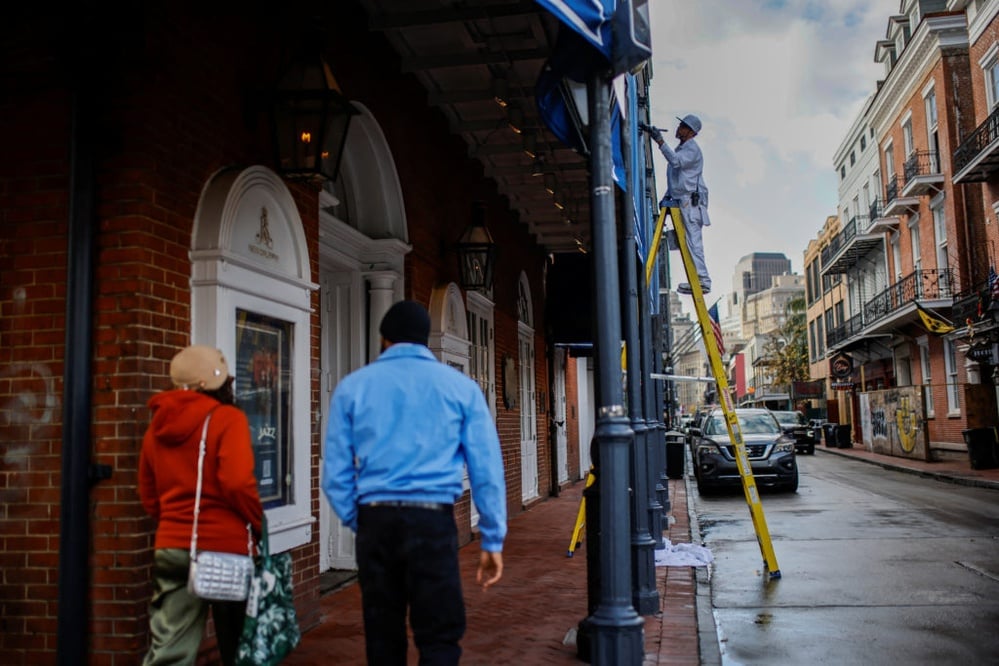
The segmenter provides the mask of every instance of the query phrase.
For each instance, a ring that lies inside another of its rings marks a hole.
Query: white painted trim
[[[236,310],[241,309],[263,314],[292,324],[291,388],[292,394],[289,464],[292,481],[287,504],[267,510],[272,552],[281,552],[311,542],[314,519],[311,509],[311,365],[311,297],[318,285],[311,282],[309,255],[301,219],[291,194],[279,176],[262,165],[239,170],[224,170],[215,174],[204,187],[196,212],[192,236],[191,321],[193,342],[217,346],[231,358],[236,358]]]

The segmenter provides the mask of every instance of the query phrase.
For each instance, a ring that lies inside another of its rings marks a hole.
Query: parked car
[[[783,431],[779,422],[769,410],[757,408],[736,408],[735,410],[746,451],[757,486],[775,488],[791,492],[797,492],[799,477],[796,460],[794,439]],[[734,446],[729,436],[723,412],[717,408],[703,419],[693,447],[693,460],[698,489],[703,495],[717,489],[740,487],[742,483],[735,457]]]
[[[795,441],[795,447],[798,452],[814,455],[816,442],[821,436],[821,432],[817,432],[809,424],[802,413],[797,411],[772,411],[774,415],[780,424],[785,433],[792,436]]]

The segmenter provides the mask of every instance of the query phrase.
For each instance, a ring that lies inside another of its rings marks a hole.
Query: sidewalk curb
[[[953,484],[973,487],[999,490],[999,482],[986,479],[981,479],[939,472],[935,472],[918,469],[899,464],[852,455],[838,448],[816,447],[816,451],[839,456],[865,463],[879,466],[885,469],[891,470]]]
[[[700,662],[704,666],[715,666],[722,664],[721,655],[712,603],[711,576],[713,565],[703,567],[695,567],[695,604]],[[691,500],[693,496],[692,471],[689,460],[685,468],[684,481],[686,489],[686,505],[690,530],[691,543],[702,545],[701,533],[697,516]]]

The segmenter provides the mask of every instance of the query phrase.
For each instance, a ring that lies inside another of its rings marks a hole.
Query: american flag
[[[990,292],[990,297],[993,302],[999,301],[999,274],[997,274],[994,267],[990,266],[988,281]]]
[[[716,302],[708,311],[712,329],[718,348],[720,354],[724,356],[725,350],[719,318],[718,303]]]

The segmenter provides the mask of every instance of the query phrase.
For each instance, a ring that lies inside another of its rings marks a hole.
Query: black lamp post
[[[473,204],[472,220],[456,244],[456,250],[458,255],[461,286],[466,290],[489,290],[492,286],[497,249],[492,237],[485,225],[485,204],[478,201]]]
[[[292,178],[336,180],[351,119],[358,111],[343,94],[323,57],[316,52],[293,61],[280,78],[271,98],[278,170]]]

